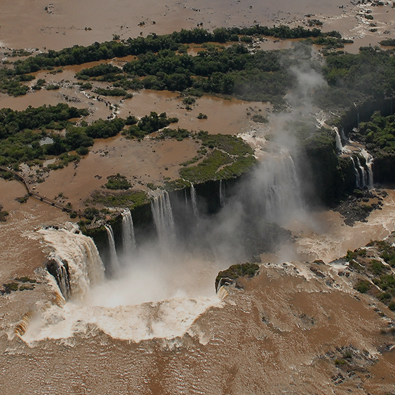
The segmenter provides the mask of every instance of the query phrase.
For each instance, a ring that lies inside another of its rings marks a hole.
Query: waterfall
[[[223,207],[224,207],[225,203],[225,198],[224,194],[223,183],[222,178],[219,183],[219,196],[220,206]]]
[[[71,293],[70,277],[68,263],[66,260],[62,260],[59,256],[56,255],[46,263],[47,271],[55,278],[59,288],[65,300],[70,299]]]
[[[160,241],[167,241],[173,237],[175,228],[172,210],[169,195],[167,191],[163,191],[160,195],[155,196],[151,201],[151,208],[158,237]]]
[[[342,141],[346,141],[348,140],[345,135],[344,129],[342,126],[341,133],[341,137]]]
[[[191,182],[191,186],[190,190],[192,206],[193,213],[195,217],[198,217],[198,209],[197,204],[196,191],[193,184]]]
[[[362,166],[358,157],[359,156],[355,156],[355,157],[357,168],[359,168],[360,180],[359,184],[360,188],[363,188],[368,185],[368,175],[365,168]]]
[[[372,189],[374,184],[373,172],[372,167],[374,159],[365,149],[362,149],[361,152],[362,155],[365,159],[368,172],[368,181],[367,185],[369,189]]]
[[[361,174],[361,184],[362,188],[368,185],[368,175],[364,166],[362,166],[358,157],[356,157],[357,163],[359,167]]]
[[[110,265],[112,274],[113,274],[119,271],[120,267],[119,261],[118,261],[116,249],[115,245],[114,234],[111,225],[104,225],[107,232],[109,245],[110,255]]]
[[[361,188],[360,180],[360,176],[357,168],[356,165],[354,157],[351,157],[354,170],[355,178],[355,185],[357,189]]]
[[[286,220],[288,215],[292,215],[295,209],[302,209],[301,187],[299,179],[293,159],[289,154],[284,154],[280,156],[264,163],[264,168],[262,174],[262,180],[260,180],[261,196],[264,202],[266,215],[269,221],[276,222],[282,218]]]
[[[332,129],[335,133],[335,137],[336,147],[337,150],[340,154],[343,150],[343,147],[340,135],[337,127],[335,126],[333,126]]]
[[[58,229],[51,228],[38,230],[38,233],[42,234],[44,239],[53,249],[50,255],[50,260],[47,266],[51,274],[54,274],[60,289],[65,298],[72,296],[77,299],[82,299],[88,292],[91,286],[102,282],[104,278],[104,266],[101,260],[93,239],[80,233],[77,227],[74,226],[70,229]],[[51,271],[50,266],[55,269]]]
[[[127,256],[131,255],[136,248],[136,243],[135,238],[133,221],[131,213],[129,209],[127,209],[122,212],[122,234],[123,248],[124,252]]]

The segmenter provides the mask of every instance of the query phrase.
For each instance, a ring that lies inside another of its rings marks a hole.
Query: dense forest
[[[58,51],[50,50],[46,53],[42,53],[23,60],[16,61],[12,67],[5,68],[0,70],[0,91],[16,96],[25,94],[29,89],[21,83],[35,78],[29,74],[43,69],[52,70],[63,66],[81,64],[88,62],[123,57],[130,55],[137,56],[166,50],[184,52],[186,44],[206,44],[211,42],[222,43],[241,42],[245,44],[252,42],[253,38],[272,37],[287,39],[291,38],[308,39],[312,40],[320,45],[325,45],[331,47],[342,47],[347,40],[342,39],[339,33],[335,32],[322,33],[319,29],[315,28],[311,30],[302,27],[292,28],[281,26],[270,28],[258,25],[248,28],[217,28],[212,32],[199,28],[188,30],[183,30],[166,35],[160,35],[152,34],[146,37],[131,38],[121,42],[115,40],[102,43],[95,43],[89,46],[75,46]],[[228,82],[223,80],[223,75],[216,75],[213,80],[220,80],[206,86],[206,91],[212,92],[231,93],[231,89],[227,86]],[[169,89],[174,90],[185,89],[190,83],[186,74],[182,79],[179,74],[165,82]],[[126,88],[134,89],[142,87],[140,85],[129,84]],[[251,86],[257,81],[250,80]],[[267,78],[265,83],[270,83]]]
[[[337,32],[322,33],[319,29],[290,28],[282,26],[271,28],[254,26],[250,28],[219,28],[212,32],[202,29],[184,30],[161,36],[154,34],[120,42],[115,40],[85,47],[79,46],[37,55],[5,65],[0,71],[0,91],[13,95],[23,95],[30,89],[26,83],[35,79],[31,73],[45,68],[55,74],[63,66],[130,55],[135,56],[122,67],[106,63],[83,69],[76,75],[81,89],[90,89],[98,95],[132,97],[131,91],[141,89],[180,91],[187,103],[204,94],[226,95],[253,101],[271,102],[277,110],[287,109],[286,95],[296,84],[295,68],[307,67],[323,74],[327,84],[314,91],[315,102],[325,110],[338,111],[341,117],[347,109],[368,101],[394,97],[395,73],[393,50],[383,50],[377,47],[361,47],[359,54],[349,54],[339,49],[347,43]],[[141,139],[148,134],[159,131],[158,138],[174,138],[180,140],[191,136],[191,131],[169,128],[170,124],[178,123],[178,119],[154,112],[139,119],[132,115],[125,119],[98,120],[89,125],[83,119],[89,112],[62,104],[55,106],[30,107],[23,111],[0,110],[0,165],[38,164],[50,156],[60,156],[61,162],[51,168],[61,167],[87,153],[95,138],[105,138],[114,136],[121,132],[127,137]],[[383,159],[394,156],[393,120],[376,114],[370,122],[360,125],[360,133],[354,137],[365,144],[375,157]],[[202,151],[209,149],[208,157],[199,156],[199,165],[182,169],[182,177],[198,182],[211,177],[211,168],[217,169],[219,164],[233,163],[224,149],[218,149],[215,141],[207,145],[206,137],[201,133]],[[322,158],[321,148],[326,147],[333,168],[350,173],[350,166],[342,159],[336,159],[333,135],[326,131],[317,134],[312,140],[312,131],[304,126],[295,129],[301,142],[315,159]],[[281,38],[299,38],[292,49],[265,51],[259,49],[259,43],[266,36]],[[238,167],[233,174],[253,164],[252,156],[248,157],[239,154]],[[312,44],[321,45],[324,63],[312,59]],[[37,80],[31,89],[56,89],[45,85],[45,80]],[[197,55],[188,53],[188,44],[197,45]],[[112,83],[111,89],[95,86],[96,82]],[[345,189],[349,182],[344,181],[344,186],[337,189]]]
[[[349,107],[355,104],[359,104],[367,100],[373,100],[393,97],[395,92],[395,59],[393,55],[393,51],[386,51],[376,47],[361,47],[359,54],[351,54],[340,52],[333,52],[326,57],[325,65],[322,70],[325,77],[328,83],[328,87],[316,93],[316,98],[318,103],[324,108],[334,108]]]

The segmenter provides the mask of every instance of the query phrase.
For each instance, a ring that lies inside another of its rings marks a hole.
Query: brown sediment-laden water
[[[390,188],[381,208],[372,212],[366,221],[347,226],[339,213],[330,210],[300,211],[299,216],[282,218],[281,226],[290,231],[291,239],[275,252],[262,254],[259,274],[251,279],[240,279],[238,284],[223,288],[216,294],[214,287],[216,274],[230,265],[231,259],[219,246],[213,252],[204,249],[205,237],[185,246],[175,236],[176,207],[172,208],[165,193],[148,191],[147,184],[162,184],[166,178],[177,179],[183,163],[195,157],[200,144],[191,139],[181,141],[146,139],[139,141],[118,137],[96,141],[89,154],[78,163],[47,173],[43,183],[32,183],[38,192],[52,199],[61,195],[63,200],[82,210],[93,191],[100,190],[110,175],[121,173],[132,181],[134,189],[144,189],[152,194],[151,210],[159,238],[137,248],[132,245],[128,254],[117,245],[118,268],[111,267],[115,262],[102,262],[93,243],[81,234],[67,214],[32,197],[25,204],[15,201],[27,193],[21,182],[0,180],[0,203],[9,214],[5,222],[0,222],[0,284],[16,284],[17,289],[0,295],[1,393],[76,394],[154,394],[179,393],[202,394],[323,393],[387,394],[395,391],[395,366],[392,331],[395,316],[386,306],[369,296],[358,294],[344,272],[344,262],[311,269],[313,260],[322,259],[326,264],[375,239],[382,239],[395,230],[395,194]],[[77,44],[85,45],[111,39],[115,33],[124,39],[154,32],[159,34],[197,26],[209,28],[266,24],[307,25],[309,17],[321,20],[325,31],[338,30],[356,42],[345,47],[353,53],[362,45],[376,44],[393,32],[394,9],[389,6],[354,5],[344,1],[229,1],[208,2],[191,0],[162,4],[150,2],[132,4],[124,0],[109,1],[25,2],[6,0],[1,7],[0,20],[1,53],[9,52],[7,48],[58,49]],[[258,157],[266,156],[266,126],[252,122],[254,113],[270,117],[272,107],[262,103],[203,96],[187,111],[178,93],[141,90],[128,99],[106,98],[100,101],[93,93],[80,91],[74,73],[97,63],[64,67],[62,73],[37,72],[36,77],[61,86],[57,91],[42,90],[17,98],[0,96],[0,106],[21,110],[29,106],[63,103],[90,110],[89,121],[111,116],[116,103],[118,116],[126,117],[130,114],[141,117],[155,111],[180,118],[177,126],[191,130],[207,130],[211,133],[239,135],[254,146]],[[188,222],[184,229],[200,226],[210,235],[228,234],[243,214],[240,205],[234,204],[221,218],[220,226],[212,233],[210,220],[203,215],[198,219],[201,200],[196,202],[192,187],[184,197]],[[62,288],[46,270],[44,264],[49,259],[67,269],[70,278],[71,298],[62,294]],[[289,41],[269,39],[260,44],[263,49],[282,49],[291,45]],[[377,30],[373,32],[369,20],[362,16],[372,10]],[[128,58],[107,61],[121,66]],[[208,115],[206,120],[196,119],[199,112]],[[232,246],[236,252],[239,241],[235,239]],[[284,200],[289,203],[296,193]]]

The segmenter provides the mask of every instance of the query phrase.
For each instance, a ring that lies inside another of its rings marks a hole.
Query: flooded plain
[[[3,285],[25,276],[36,281],[26,289],[0,296],[0,348],[4,356],[0,361],[0,386],[2,394],[28,393],[47,394],[152,394],[181,393],[200,394],[323,393],[385,394],[394,392],[395,376],[393,338],[380,332],[391,327],[395,317],[384,305],[366,295],[356,294],[349,282],[339,275],[336,265],[325,267],[325,279],[315,278],[304,262],[322,259],[327,263],[372,240],[384,238],[395,230],[395,192],[390,189],[381,209],[372,212],[367,221],[347,226],[340,214],[329,210],[315,212],[303,223],[288,223],[294,242],[281,248],[277,254],[262,256],[260,275],[217,297],[214,293],[214,282],[218,268],[208,267],[196,258],[179,256],[179,265],[194,265],[189,278],[173,276],[159,270],[155,278],[142,277],[141,285],[131,287],[127,278],[113,286],[107,283],[97,289],[93,299],[102,301],[83,305],[65,303],[54,281],[44,269],[44,263],[52,249],[39,230],[47,226],[62,226],[71,219],[62,211],[33,198],[22,204],[14,200],[27,194],[21,182],[0,180],[0,203],[9,213],[6,223],[0,223],[0,277]],[[324,31],[337,30],[355,42],[345,49],[355,53],[361,45],[375,45],[384,37],[393,37],[395,10],[387,1],[384,6],[354,5],[348,1],[267,1],[219,0],[215,2],[191,0],[162,4],[149,0],[143,3],[123,0],[105,1],[5,1],[0,6],[0,54],[5,59],[10,48],[27,48],[41,51],[110,40],[115,33],[122,39],[155,33],[161,34],[201,26],[208,29],[219,27],[284,24],[291,26],[307,25],[310,18],[322,20]],[[38,72],[35,77],[61,85],[58,91],[41,90],[16,99],[0,95],[0,106],[22,111],[28,106],[63,103],[90,110],[89,121],[113,116],[116,104],[118,115],[142,117],[152,111],[178,117],[180,128],[236,135],[264,129],[264,125],[251,122],[254,113],[270,117],[271,107],[265,104],[205,96],[197,99],[191,110],[186,109],[178,93],[141,90],[128,99],[106,98],[107,104],[92,93],[80,91],[74,73],[93,64],[65,67],[62,73]],[[89,154],[77,164],[71,163],[63,169],[49,172],[44,183],[34,185],[40,193],[52,199],[60,194],[75,207],[84,208],[83,201],[104,184],[108,176],[119,172],[132,180],[134,189],[146,188],[147,183],[162,183],[166,177],[177,178],[180,164],[193,158],[200,146],[192,139],[180,141],[144,139],[140,142],[119,137],[96,141]],[[122,306],[116,301],[117,296],[148,288],[158,297]],[[263,49],[289,48],[290,41],[268,39],[261,45]],[[191,290],[191,297],[174,293],[181,281]],[[343,365],[344,355],[351,355],[355,363],[349,371]],[[26,329],[25,338],[16,336],[15,327]],[[127,58],[107,61],[121,66]],[[199,112],[208,115],[206,120],[197,119]],[[113,289],[123,286],[119,295]],[[374,20],[363,17],[369,12]],[[221,270],[229,265],[221,261]]]

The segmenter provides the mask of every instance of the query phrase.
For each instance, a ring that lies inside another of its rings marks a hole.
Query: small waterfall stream
[[[174,237],[175,228],[173,215],[170,200],[169,195],[167,191],[163,191],[162,193],[154,197],[151,201],[151,208],[158,237],[160,242],[164,242],[169,241]]]
[[[105,225],[105,228],[107,232],[108,240],[109,244],[110,260],[110,265],[112,274],[114,274],[118,272],[120,268],[120,265],[118,259],[115,245],[114,234],[111,225]]]
[[[354,170],[355,178],[355,184],[356,188],[361,188],[360,177],[360,176],[359,172],[357,168],[356,161],[354,158],[355,157],[351,157],[352,162]]]
[[[369,189],[372,189],[374,185],[373,170],[372,168],[374,159],[373,158],[365,149],[362,149],[361,152],[362,156],[365,158],[366,162],[367,169],[368,173],[368,180],[367,185]]]
[[[223,207],[225,206],[225,196],[223,184],[223,180],[221,179],[219,182],[219,196],[220,206]]]
[[[197,204],[196,190],[195,189],[193,183],[191,183],[191,187],[190,190],[192,206],[193,213],[195,217],[198,217],[199,214]]]
[[[131,210],[127,209],[122,212],[122,235],[123,247],[124,253],[128,256],[132,254],[136,249],[136,243],[134,231],[134,226],[132,216],[130,211]]]
[[[366,170],[361,164],[359,159],[357,155],[355,158],[357,167],[359,170],[360,177],[360,181],[359,184],[361,188],[364,188],[366,186],[368,186],[368,174]]]
[[[341,138],[339,132],[338,128],[335,126],[333,126],[332,129],[335,133],[335,137],[336,147],[337,150],[340,154],[343,150],[343,147]]]

